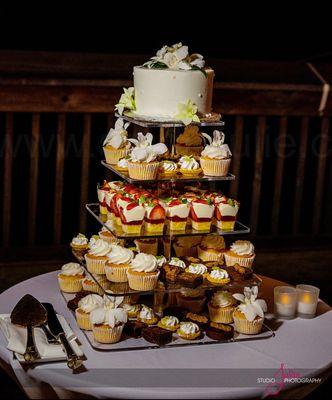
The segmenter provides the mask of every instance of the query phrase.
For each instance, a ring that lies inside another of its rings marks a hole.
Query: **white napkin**
[[[0,328],[7,340],[7,349],[19,354],[24,354],[26,348],[27,334],[27,328],[16,326],[11,323],[10,316],[9,314],[2,314],[0,317]],[[37,349],[41,358],[61,358],[66,357],[61,345],[53,344],[48,344],[46,336],[41,328],[34,328],[34,338]],[[75,336],[69,325],[62,323],[64,319],[62,316],[59,316],[59,320],[64,329],[66,336],[71,341]]]

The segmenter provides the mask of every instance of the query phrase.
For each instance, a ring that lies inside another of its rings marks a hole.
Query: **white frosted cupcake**
[[[208,305],[210,319],[212,322],[230,324],[228,323],[233,323],[233,313],[235,309],[236,301],[230,292],[226,291],[216,291],[213,295]]]
[[[259,287],[255,286],[251,288],[247,287],[244,288],[244,294],[234,294],[233,297],[242,303],[238,306],[233,313],[234,325],[235,330],[240,333],[247,334],[257,334],[261,331],[263,324],[264,318],[264,314],[267,310],[267,305],[265,301],[261,299],[257,299],[258,292],[258,288]]]
[[[209,235],[204,237],[198,247],[198,257],[203,261],[222,261],[224,257],[224,253],[226,250],[225,242],[222,236],[214,235]]]
[[[78,235],[73,238],[70,244],[73,254],[79,258],[83,257],[84,255],[88,250],[89,244],[88,246],[88,241],[87,237],[83,234],[79,233]]]
[[[92,330],[94,338],[97,342],[104,343],[115,343],[120,341],[124,325],[127,321],[127,315],[126,311],[122,308],[112,308],[108,306],[104,306],[93,310],[90,314],[90,321],[92,325]]]
[[[127,271],[128,282],[131,289],[138,290],[146,291],[153,290],[157,284],[159,274],[158,265],[156,257],[150,254],[140,253],[135,256],[135,257],[131,262],[130,267]]]
[[[97,294],[90,294],[81,299],[78,304],[78,307],[75,312],[77,323],[80,329],[87,330],[92,330],[92,326],[90,320],[90,315],[91,311],[104,305],[104,301],[102,297]]]
[[[228,172],[231,161],[232,154],[227,144],[224,144],[225,137],[224,133],[217,130],[213,131],[213,141],[210,136],[204,133],[201,134],[209,141],[209,145],[205,146],[205,147],[201,154],[200,161],[201,167],[203,171],[204,175],[213,176],[226,176]]]
[[[131,124],[127,123],[124,123],[124,119],[120,118],[115,122],[115,127],[111,128],[105,139],[103,144],[103,148],[107,164],[116,165],[120,159],[126,156],[129,149],[131,145],[128,139],[127,127]]]
[[[108,260],[105,266],[105,271],[107,279],[112,282],[128,282],[127,275],[127,271],[130,267],[130,263],[134,257],[134,253],[131,250],[118,245],[113,245],[111,252],[107,254]]]
[[[96,239],[98,240],[90,241],[90,247],[89,251],[85,256],[87,268],[90,273],[97,274],[105,274],[105,270],[104,270],[106,263],[108,260],[107,255],[111,250],[113,245],[101,239]]]
[[[253,264],[255,257],[255,250],[253,244],[249,241],[241,240],[237,240],[231,245],[229,250],[224,253],[225,262],[227,266],[232,266],[236,264],[244,267],[251,268]]]
[[[80,264],[71,262],[70,263],[64,264],[61,269],[60,273],[58,275],[58,280],[59,286],[61,291],[68,293],[76,293],[82,291],[82,281],[85,275],[84,268]]]

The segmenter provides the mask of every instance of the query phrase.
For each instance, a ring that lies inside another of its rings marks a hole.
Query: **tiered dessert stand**
[[[127,234],[119,227],[110,228],[106,223],[106,215],[99,214],[99,203],[88,203],[86,208],[90,214],[119,240],[123,239],[127,240],[161,238],[163,243],[168,242],[166,258],[170,259],[172,255],[172,241],[178,236],[231,235],[246,234],[250,232],[250,228],[237,221],[233,230],[224,231],[212,225],[210,231],[197,231],[191,228],[179,232],[171,231],[165,227],[164,232],[160,234],[142,232],[138,235]],[[190,178],[179,175],[169,178],[158,178],[152,181],[131,179],[127,173],[119,172],[114,166],[101,161],[103,166],[123,180],[139,186],[149,186],[153,184],[157,186],[158,192],[166,186],[171,197],[173,188],[178,182],[182,183],[228,181],[234,180],[235,176],[230,173],[223,177],[202,176]],[[114,290],[118,284],[110,282],[107,289],[102,288],[97,280],[95,281],[105,295],[118,296],[153,295],[153,308],[156,313],[161,313],[164,307],[168,305],[164,302],[175,293],[181,290],[181,285],[174,283],[160,283],[153,291],[143,292],[130,289],[128,285],[121,290]],[[175,152],[176,128],[184,126],[182,122],[176,121],[145,119],[126,112],[121,118],[139,127],[148,128],[153,131],[157,130],[156,134],[159,135],[159,140],[167,145],[172,156]],[[159,348],[159,346],[148,343],[143,338],[137,339],[130,338],[112,345],[97,343],[90,332],[83,331],[94,349],[102,351],[137,350],[153,348]],[[244,286],[260,285],[261,280],[255,273],[251,279],[239,282],[231,282],[221,287],[224,289],[236,290],[242,292]],[[253,337],[243,335],[239,335],[225,342],[243,341],[264,339],[274,336],[274,332],[264,325],[262,333]],[[224,343],[215,341],[204,336],[203,340],[187,341],[179,338],[165,347]],[[224,127],[224,122],[217,118],[210,118],[194,124],[205,128]],[[222,288],[205,281],[199,288],[212,291]],[[85,261],[81,257],[80,262],[86,269]],[[115,117],[121,117],[117,113]]]

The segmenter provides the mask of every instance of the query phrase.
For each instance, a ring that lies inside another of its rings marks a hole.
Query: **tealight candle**
[[[274,288],[274,311],[276,316],[287,319],[294,318],[296,312],[297,298],[297,292],[294,287],[286,286],[279,286]]]
[[[309,285],[305,285],[301,284],[296,286],[297,291],[298,295],[298,303],[297,308],[298,316],[304,318],[312,318],[315,316],[316,312],[319,294],[319,288]]]

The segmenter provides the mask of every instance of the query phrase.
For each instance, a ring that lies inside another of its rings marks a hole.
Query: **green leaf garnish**
[[[140,205],[146,202],[146,199],[144,195],[141,195],[139,199],[139,203]]]

